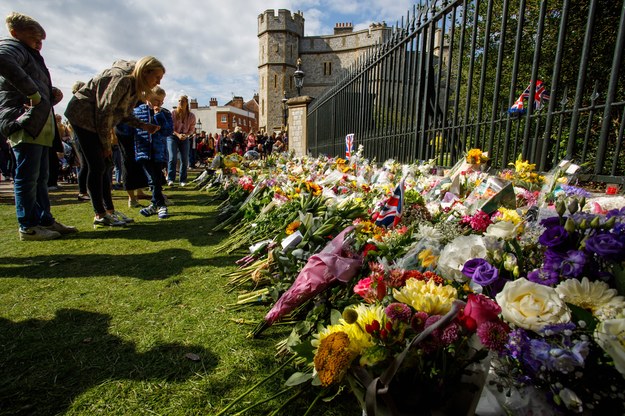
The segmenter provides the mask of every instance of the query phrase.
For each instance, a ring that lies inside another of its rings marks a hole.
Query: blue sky
[[[42,53],[51,72],[54,84],[64,92],[65,98],[57,107],[57,112],[62,114],[71,94],[71,85],[78,80],[86,81],[118,59],[135,59],[147,55],[154,55],[163,62],[167,70],[161,85],[168,93],[166,105],[171,108],[181,93],[197,99],[200,105],[207,105],[210,97],[216,97],[220,104],[225,104],[234,94],[249,100],[258,89],[258,53],[257,18],[265,9],[285,9],[302,12],[305,20],[305,36],[332,34],[336,22],[351,22],[357,30],[367,28],[370,23],[386,21],[390,25],[401,19],[416,1],[409,0],[325,0],[277,1],[231,0],[226,2],[189,0],[19,0],[0,4],[0,14],[4,19],[12,10],[27,14],[39,21],[46,30],[47,34]],[[4,23],[0,31],[0,37],[9,36]]]

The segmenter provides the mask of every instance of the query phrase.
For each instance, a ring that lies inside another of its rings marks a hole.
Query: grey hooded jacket
[[[136,91],[136,79],[131,75],[135,65],[134,61],[120,61],[115,62],[111,68],[105,70],[93,78],[74,94],[66,108],[65,115],[72,126],[81,128],[98,134],[103,150],[110,151],[112,144],[110,139],[112,130],[118,123],[125,123],[133,127],[139,127],[142,123],[133,114],[133,110],[139,98]]]
[[[23,128],[32,137],[38,137],[49,117],[53,105],[57,103],[52,101],[52,88],[50,75],[43,59],[37,50],[32,49],[14,38],[0,39],[0,133],[6,137]],[[28,109],[23,106],[30,103],[28,97],[38,92],[41,96],[41,103]]]

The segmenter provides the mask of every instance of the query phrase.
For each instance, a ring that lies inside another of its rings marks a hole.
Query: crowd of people
[[[134,221],[114,207],[112,189],[123,189],[128,193],[128,208],[141,208],[139,214],[146,216],[156,215],[162,219],[167,218],[170,203],[163,191],[163,185],[174,186],[177,178],[181,187],[188,185],[188,167],[208,166],[208,160],[218,153],[225,155],[235,153],[248,158],[263,158],[272,153],[287,151],[288,139],[284,133],[244,132],[240,127],[215,133],[195,132],[196,118],[189,108],[189,98],[183,94],[173,112],[163,108],[166,92],[158,85],[167,70],[156,57],[146,56],[136,61],[118,61],[86,82],[79,81],[72,87],[72,96],[64,113],[66,120],[54,111],[54,106],[64,98],[62,92],[53,86],[50,73],[40,52],[46,37],[45,29],[30,16],[14,12],[5,19],[10,38],[0,39],[0,166],[3,179],[13,180],[18,228],[20,240],[51,240],[78,231],[75,227],[58,223],[52,214],[48,192],[59,187],[59,179],[78,184],[78,200],[91,202],[94,212],[93,227],[125,225]],[[143,207],[140,199],[150,199],[150,205]],[[142,191],[149,188],[152,195],[148,196]]]
[[[268,135],[261,131],[245,133],[240,127],[236,127],[233,131],[223,130],[214,134],[203,131],[192,138],[192,143],[198,143],[191,148],[191,165],[201,167],[202,165],[206,166],[206,161],[219,153],[226,156],[235,153],[248,158],[253,159],[264,158],[274,152],[279,153],[287,150],[288,140],[287,135],[281,132]]]

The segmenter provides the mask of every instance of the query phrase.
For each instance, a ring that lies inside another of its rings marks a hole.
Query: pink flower
[[[371,291],[372,281],[371,277],[367,277],[362,279],[355,285],[353,289],[356,294],[364,298],[365,298],[367,294]]]
[[[500,320],[498,320],[485,322],[478,327],[477,334],[482,344],[489,349],[500,352],[503,351],[508,340],[508,335],[510,331],[510,327]]]
[[[501,307],[496,302],[484,295],[470,293],[467,298],[467,302],[460,319],[468,329],[478,327],[485,322],[496,320],[501,311]]]

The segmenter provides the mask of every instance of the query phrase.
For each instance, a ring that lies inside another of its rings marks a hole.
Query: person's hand
[[[159,125],[149,124],[145,123],[147,124],[144,124],[143,129],[149,133],[150,134],[152,134],[160,130],[160,126]]]
[[[53,104],[56,104],[63,100],[63,94],[61,90],[55,87],[52,87],[52,100]]]

